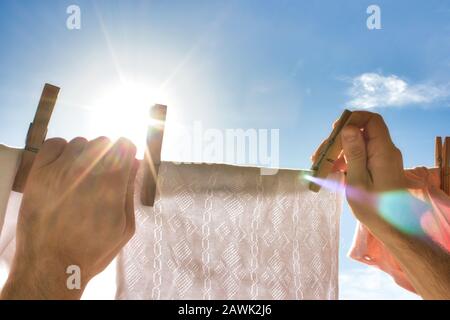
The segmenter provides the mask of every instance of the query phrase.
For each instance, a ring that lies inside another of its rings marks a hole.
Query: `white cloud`
[[[353,100],[349,101],[349,106],[355,108],[395,107],[417,104],[429,104],[450,96],[449,86],[435,86],[431,84],[416,84],[412,85],[395,75],[384,76],[377,73],[364,73],[352,79],[352,86],[348,92]]]
[[[412,293],[402,288],[395,283],[392,277],[374,267],[366,266],[362,268],[357,268],[341,272],[339,276],[340,290],[340,299],[349,300],[408,300],[421,299],[418,295]]]

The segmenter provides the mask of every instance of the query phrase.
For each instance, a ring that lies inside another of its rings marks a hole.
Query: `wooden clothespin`
[[[443,172],[443,167],[442,148],[442,138],[440,137],[436,137],[435,140],[435,165],[438,169],[439,171],[440,185],[440,189],[444,190],[443,181],[444,183]]]
[[[445,137],[443,142],[441,137],[436,137],[435,144],[435,164],[437,168],[438,166],[440,178],[440,187],[446,194],[450,195],[450,137]]]
[[[345,109],[335,126],[327,140],[327,144],[325,145],[313,164],[311,170],[313,173],[313,177],[324,179],[330,174],[333,168],[335,162],[338,158],[341,152],[341,148],[340,143],[336,143],[336,140],[339,139],[341,130],[344,128],[350,118],[352,112]],[[317,184],[313,182],[309,182],[309,189],[314,192],[318,192],[321,187]]]
[[[443,168],[444,192],[448,195],[450,195],[450,137],[446,137],[444,142],[443,149]]]
[[[444,184],[443,182],[443,191],[448,195],[450,195],[450,137],[446,137],[444,141],[443,148],[443,153],[442,162],[443,168],[442,172]]]
[[[42,145],[46,137],[48,125],[60,90],[60,88],[49,84],[45,84],[33,122],[30,124],[26,139],[26,144],[24,152],[23,152],[21,161],[13,186],[13,191],[19,192],[23,192],[27,179],[35,157]]]
[[[161,154],[164,131],[167,110],[167,106],[163,105],[156,105],[151,108],[150,113],[151,122],[148,129],[147,138],[147,147],[144,159],[144,171],[143,182],[141,192],[141,201],[143,205],[153,207],[157,191],[157,186],[158,174],[161,161]]]

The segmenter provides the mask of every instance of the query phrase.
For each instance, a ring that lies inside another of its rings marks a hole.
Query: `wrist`
[[[80,299],[85,287],[85,281],[81,278],[78,286],[74,286],[70,278],[72,274],[67,272],[69,266],[55,259],[42,259],[39,264],[33,263],[24,259],[15,259],[7,280],[1,293],[1,298],[11,300],[61,300]]]

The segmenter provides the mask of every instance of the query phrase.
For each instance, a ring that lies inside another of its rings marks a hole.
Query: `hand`
[[[348,124],[343,130],[341,136],[341,141],[343,148],[343,152],[347,168],[346,172],[347,198],[353,212],[357,218],[371,229],[376,229],[385,227],[386,223],[380,216],[370,201],[360,201],[365,199],[358,198],[358,190],[362,190],[376,196],[384,192],[403,189],[407,187],[403,164],[402,154],[392,141],[387,127],[382,117],[378,114],[368,112],[358,111],[353,113]],[[352,197],[352,191],[356,194]],[[371,230],[376,232],[379,230]]]
[[[348,202],[356,218],[370,230],[374,236],[378,238],[394,256],[418,293],[424,298],[431,299],[450,299],[450,254],[442,248],[427,239],[403,232],[383,218],[377,208],[377,200],[380,195],[389,191],[406,189],[408,185],[405,177],[401,152],[395,146],[392,141],[387,127],[380,115],[373,113],[361,111],[354,111],[347,125],[341,132],[342,153],[345,163],[340,159],[336,162],[335,170],[346,170],[346,194]],[[414,212],[408,212],[408,206],[394,206],[392,216],[401,215],[416,218]],[[398,212],[398,210],[405,210],[405,212]],[[313,157],[317,155],[321,147]]]
[[[107,266],[131,237],[135,229],[133,198],[133,188],[137,165],[135,158],[136,149],[131,142],[121,139],[113,145],[107,138],[99,138],[89,142],[82,138],[77,138],[68,143],[61,139],[51,139],[45,142],[41,150],[37,155],[27,181],[18,220],[16,243],[16,251],[11,272],[2,294],[3,299],[41,299],[80,298],[88,281]],[[66,283],[69,276],[66,272],[69,266],[78,266],[81,273],[81,290],[70,290]]]
[[[384,192],[406,188],[406,183],[401,152],[393,143],[386,125],[383,119],[379,114],[363,111],[354,111],[347,125],[341,132],[340,142],[343,150],[342,155],[335,163],[335,170],[346,171],[346,192],[348,202],[356,218],[371,229],[386,228],[386,223],[379,215],[372,201],[369,201],[372,195],[376,195]],[[326,140],[313,155],[313,160],[325,144]]]

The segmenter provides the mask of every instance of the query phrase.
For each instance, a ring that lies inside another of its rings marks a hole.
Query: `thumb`
[[[343,151],[347,164],[347,172],[346,181],[348,185],[366,188],[368,187],[368,178],[369,176],[367,166],[367,155],[365,142],[362,133],[358,127],[348,125],[342,130],[341,139]]]

